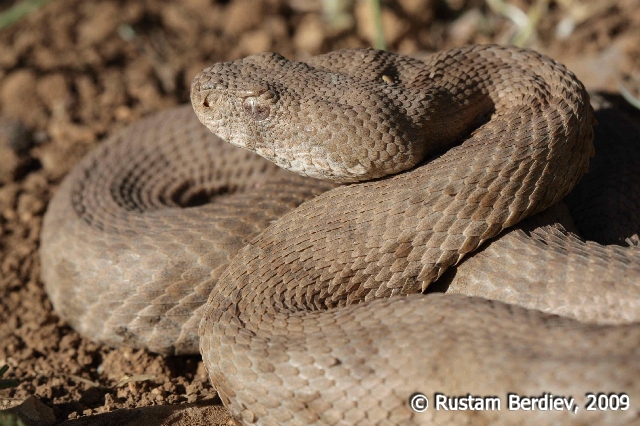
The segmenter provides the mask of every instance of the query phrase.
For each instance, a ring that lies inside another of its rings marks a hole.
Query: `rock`
[[[21,121],[11,118],[2,116],[0,119],[0,157],[2,160],[0,163],[0,183],[7,183],[13,180],[16,176],[20,168],[26,164],[26,157],[23,155],[32,147],[32,140],[28,131]]]
[[[325,39],[325,34],[324,29],[325,25],[322,21],[321,17],[315,14],[308,14],[303,17],[302,21],[295,34],[294,39],[294,43],[297,49],[311,55],[320,53],[320,50]]]
[[[108,426],[112,425],[129,426],[143,425],[150,426],[210,426],[234,425],[235,423],[221,404],[215,400],[212,399],[189,404],[167,405],[150,406],[132,409],[122,409],[107,413],[64,421],[61,426]]]
[[[22,421],[25,426],[49,426],[54,424],[56,420],[52,409],[33,396],[30,396],[20,403],[2,411],[2,414],[6,414],[13,415]]]
[[[8,148],[19,154],[27,152],[32,147],[32,140],[29,132],[24,124],[19,120],[8,117],[0,116],[0,146]]]

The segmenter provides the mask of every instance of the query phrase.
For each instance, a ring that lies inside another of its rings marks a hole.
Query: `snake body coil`
[[[628,392],[632,401],[640,401],[639,306],[640,256],[637,249],[586,243],[560,226],[550,214],[505,234],[503,230],[556,204],[568,194],[588,168],[593,151],[593,117],[589,97],[581,83],[560,64],[535,52],[498,46],[471,46],[438,53],[422,61],[371,50],[348,50],[321,55],[301,64],[267,52],[205,69],[192,83],[192,104],[201,122],[223,139],[300,174],[354,184],[344,186],[294,175],[251,153],[234,148],[204,130],[185,107],[147,119],[106,142],[68,176],[48,209],[42,236],[43,281],[58,313],[83,334],[112,345],[132,345],[166,353],[193,353],[199,347],[212,382],[236,418],[248,424],[461,424],[481,419],[490,424],[576,423],[636,419],[639,410],[568,413],[512,411],[457,412],[431,409],[419,414],[408,406],[411,394],[496,395],[506,404],[507,393],[572,395],[583,407],[585,391]],[[419,294],[440,277],[447,292],[482,296],[501,301],[451,294]],[[638,229],[637,218],[629,216],[616,237]],[[466,264],[480,265],[476,277],[464,271]],[[637,162],[619,172],[637,175]],[[471,255],[484,243],[502,235],[476,255]],[[446,271],[462,261],[455,274]]]

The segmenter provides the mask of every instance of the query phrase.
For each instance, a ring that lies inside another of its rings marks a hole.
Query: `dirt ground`
[[[33,395],[53,410],[56,424],[121,408],[202,403],[214,410],[221,425],[230,421],[205,374],[200,357],[162,357],[140,350],[108,348],[81,337],[56,316],[41,284],[38,250],[42,214],[62,178],[84,154],[108,135],[147,114],[188,101],[189,82],[199,70],[214,62],[233,59],[264,50],[278,51],[288,57],[300,59],[338,48],[371,46],[376,38],[369,1],[344,1],[344,10],[331,10],[319,0],[186,0],[182,1],[52,0],[0,33],[0,367],[6,363],[10,368],[2,379],[17,379],[18,386],[0,391],[0,400],[21,400]],[[535,14],[544,1],[509,1],[536,21],[529,33],[483,0],[384,0],[382,18],[388,50],[410,54],[472,43],[519,42],[564,62],[591,88],[616,93],[620,87],[632,94],[637,91],[640,68],[640,0],[549,0],[547,9]],[[619,106],[640,118],[638,112],[619,98]],[[15,3],[2,2],[0,13]]]

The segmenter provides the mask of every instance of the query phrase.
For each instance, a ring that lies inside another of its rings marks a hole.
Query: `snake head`
[[[193,107],[201,122],[213,132],[228,142],[259,154],[277,164],[282,163],[275,152],[279,146],[278,142],[287,141],[291,138],[285,135],[287,126],[282,124],[290,122],[287,111],[297,108],[291,104],[296,100],[290,95],[286,95],[286,90],[278,80],[278,72],[286,68],[290,61],[276,53],[262,53],[240,60],[214,64],[200,73],[194,80],[191,87],[191,98]]]
[[[326,62],[319,61],[315,66],[302,62],[288,60],[277,53],[260,53],[240,60],[215,64],[201,72],[192,83],[191,98],[194,109],[199,118],[211,131],[230,143],[255,152],[288,170],[307,176],[345,182],[368,180],[400,172],[414,166],[423,156],[423,148],[417,141],[415,126],[406,113],[414,99],[411,95],[396,96],[393,87],[395,80],[387,75],[363,78],[354,71],[342,72],[340,68],[328,68]],[[341,65],[349,59],[347,50],[347,58],[340,57]]]
[[[278,100],[278,94],[277,87],[272,87],[261,76],[261,69],[243,61],[235,61],[216,64],[202,71],[193,81],[191,89],[192,105],[201,122],[207,126],[210,130],[228,142],[253,151],[263,151],[268,155],[269,148],[264,142],[264,136],[278,119],[275,106]],[[280,59],[273,56],[272,61]]]

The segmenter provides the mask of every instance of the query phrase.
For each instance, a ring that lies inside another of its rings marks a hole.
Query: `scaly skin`
[[[58,312],[84,335],[114,345],[131,345],[165,353],[189,353],[197,349],[196,327],[201,317],[200,350],[211,379],[235,417],[244,424],[513,424],[623,422],[637,418],[640,328],[638,320],[638,250],[586,244],[557,225],[548,232],[542,227],[513,230],[470,259],[477,264],[492,249],[498,263],[481,264],[476,278],[461,271],[471,253],[504,230],[560,201],[577,183],[593,155],[593,116],[585,88],[560,64],[534,52],[495,46],[472,46],[438,53],[422,61],[369,50],[340,51],[316,57],[303,64],[272,53],[214,65],[196,77],[192,86],[192,104],[200,120],[222,138],[299,173],[346,183],[375,180],[336,188],[335,184],[294,176],[206,134],[185,109],[163,113],[119,134],[82,162],[61,187],[46,215],[42,239],[43,280]],[[412,411],[407,402],[414,392],[500,396],[502,411]],[[581,406],[577,414],[560,411],[508,411],[505,405],[507,393],[572,395]],[[631,410],[586,412],[584,392],[628,392],[632,402]],[[436,289],[494,298],[502,302],[461,295],[418,294],[460,261],[462,266]],[[557,253],[588,266],[583,273],[566,273],[576,269]],[[180,206],[200,204],[200,198],[212,198],[215,203],[186,209]],[[618,229],[638,231],[635,218]],[[598,292],[601,281],[615,283]],[[538,250],[545,260],[530,257]]]

